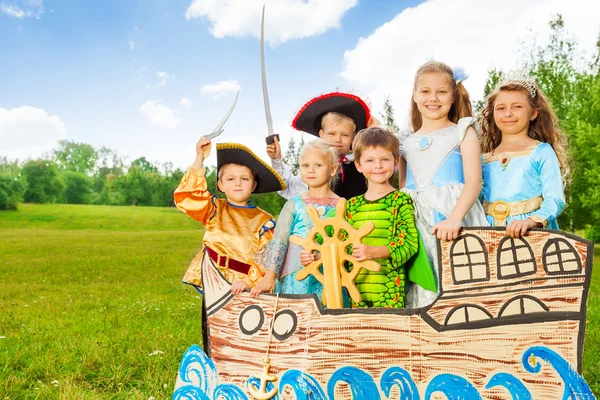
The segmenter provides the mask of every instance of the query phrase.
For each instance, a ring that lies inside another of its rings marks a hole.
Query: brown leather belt
[[[217,266],[226,268],[248,275],[251,265],[238,261],[227,256],[222,256],[210,248],[206,246],[204,246],[210,258],[215,262]]]

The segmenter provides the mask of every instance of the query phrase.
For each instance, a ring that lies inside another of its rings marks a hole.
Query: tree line
[[[570,173],[566,189],[567,207],[559,219],[562,229],[570,231],[585,229],[587,238],[600,242],[600,130],[600,37],[593,55],[584,55],[564,27],[564,20],[560,14],[548,22],[552,31],[546,45],[539,45],[534,42],[521,44],[523,66],[536,80],[553,105],[562,129],[567,134],[570,163]],[[21,163],[0,157],[0,210],[16,209],[18,202],[158,206],[173,206],[172,194],[185,172],[168,163],[159,165],[141,157],[129,163],[115,151],[103,147],[98,149],[88,144],[62,140],[50,154],[41,158],[28,160]],[[285,200],[275,193],[253,196],[253,203],[277,216]],[[303,143],[302,138],[298,145],[291,139],[284,160],[298,171],[298,155]],[[384,125],[397,131],[393,109],[387,97],[381,117]],[[505,71],[491,69],[483,93],[488,96]],[[207,176],[209,190],[217,196],[223,196],[216,188],[216,170],[209,166]],[[477,113],[483,108],[483,101],[473,104]]]
[[[182,169],[174,168],[171,163],[159,164],[150,162],[143,156],[128,163],[116,151],[103,147],[98,149],[88,144],[64,140],[60,140],[57,148],[40,158],[27,160],[21,163],[0,156],[0,210],[16,210],[19,202],[34,203],[56,203],[137,206],[174,206],[172,193],[185,173]],[[275,193],[252,196],[254,204],[277,215],[285,200]],[[224,196],[216,188],[216,168],[209,166],[207,170],[208,189],[217,196]],[[287,158],[294,161],[294,153]]]

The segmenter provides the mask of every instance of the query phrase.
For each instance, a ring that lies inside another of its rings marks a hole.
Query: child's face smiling
[[[447,118],[454,100],[454,97],[451,84],[449,80],[448,75],[444,73],[435,72],[421,74],[417,80],[417,83],[413,94],[413,98],[423,119],[436,120]]]
[[[319,136],[326,141],[334,146],[339,156],[342,157],[348,154],[354,137],[354,130],[352,122],[348,121],[335,122],[329,121],[324,123],[323,128],[319,131]]]
[[[248,167],[236,164],[227,164],[222,167],[221,176],[217,184],[220,190],[224,192],[229,203],[238,206],[246,206],[251,194],[256,187],[252,172]]]
[[[395,171],[397,167],[397,163],[394,159],[392,152],[380,146],[370,147],[363,151],[360,158],[356,164],[357,170],[363,174],[369,183],[382,184],[387,184]]]
[[[328,184],[332,176],[335,175],[335,166],[331,166],[327,159],[320,151],[314,149],[310,149],[304,152],[300,160],[300,173],[302,181],[310,187],[321,187]]]
[[[499,128],[503,135],[523,135],[527,136],[530,122],[537,117],[538,112],[532,109],[529,103],[529,97],[526,91],[508,91],[504,90],[499,92],[494,103],[494,107],[493,112],[495,124]]]

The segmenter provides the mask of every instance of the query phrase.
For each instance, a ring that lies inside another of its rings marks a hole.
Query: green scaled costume
[[[375,259],[382,267],[379,272],[373,272],[366,270],[362,270],[357,277],[355,282],[363,300],[359,303],[352,303],[352,307],[372,307],[405,308],[406,263],[410,261],[409,274],[410,278],[416,277],[420,285],[426,287],[436,287],[435,277],[424,248],[420,242],[419,234],[415,224],[413,202],[410,196],[400,191],[394,191],[379,199],[372,201],[365,199],[363,195],[352,198],[348,201],[346,219],[356,230],[369,221],[375,223],[375,228],[370,234],[363,238],[362,243],[371,246],[387,246],[391,257]]]

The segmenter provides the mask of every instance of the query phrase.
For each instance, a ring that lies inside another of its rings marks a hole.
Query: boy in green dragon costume
[[[348,201],[346,219],[356,230],[370,220],[375,224],[375,229],[362,240],[362,244],[353,246],[352,253],[356,261],[375,260],[383,267],[377,272],[362,270],[355,281],[363,300],[359,303],[353,303],[352,307],[375,307],[404,308],[407,279],[435,292],[437,288],[434,274],[425,251],[420,242],[419,234],[415,224],[413,202],[410,196],[395,189],[390,183],[399,161],[399,140],[393,133],[381,128],[369,128],[359,132],[353,143],[356,168],[366,177],[368,189],[365,194],[354,197]]]

